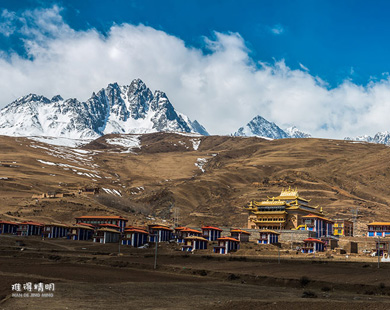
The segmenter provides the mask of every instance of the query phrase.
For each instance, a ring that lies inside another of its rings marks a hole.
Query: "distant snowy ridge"
[[[378,132],[374,137],[372,137],[368,135],[359,136],[354,138],[346,137],[345,140],[355,141],[366,142],[381,144],[390,145],[390,132],[386,131],[382,132]]]
[[[291,138],[308,138],[313,137],[309,134],[299,130],[296,126],[293,126],[288,128],[285,131],[287,135]]]
[[[289,128],[285,131],[283,130],[273,122],[270,122],[261,116],[259,115],[252,119],[249,123],[244,126],[239,128],[232,136],[249,136],[247,137],[253,136],[272,139],[295,138],[307,138],[312,136],[301,131],[295,126]]]
[[[196,120],[192,122],[188,117],[176,111],[164,92],[156,90],[153,94],[140,79],[134,79],[130,85],[121,86],[116,83],[110,84],[105,88],[94,94],[86,102],[81,102],[76,99],[64,99],[58,95],[50,99],[43,96],[32,94],[19,98],[0,111],[0,135],[21,136],[42,136],[61,137],[73,139],[94,139],[105,134],[116,133],[130,133],[139,134],[163,131],[172,132],[198,133],[204,135],[208,135],[207,131]]]

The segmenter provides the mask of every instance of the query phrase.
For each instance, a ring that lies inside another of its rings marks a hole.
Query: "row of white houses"
[[[60,223],[54,223],[46,224],[30,221],[26,221],[19,223],[8,221],[0,221],[0,234],[12,234],[23,236],[37,235],[43,238],[65,238],[73,240],[91,240],[98,243],[119,243],[135,247],[140,247],[150,242],[164,242],[173,240],[182,245],[182,251],[190,251],[207,249],[208,243],[215,241],[217,242],[213,249],[214,253],[225,254],[239,249],[240,242],[248,242],[250,233],[241,229],[232,229],[229,237],[221,237],[222,229],[211,226],[204,226],[199,230],[183,227],[177,227],[173,229],[166,225],[156,224],[152,224],[145,227],[126,226],[127,220],[119,216],[83,216],[76,218],[76,223],[72,225],[67,225]],[[274,244],[278,243],[278,237],[279,233],[271,230],[264,230],[260,232],[259,244]]]

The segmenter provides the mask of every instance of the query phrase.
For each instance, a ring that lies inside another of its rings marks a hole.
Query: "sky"
[[[189,0],[185,1],[117,0],[106,1],[90,0],[45,1],[41,0],[0,0],[0,109],[19,97],[32,93],[51,97],[58,94],[65,98],[75,97],[85,101],[95,92],[113,82],[128,86],[134,78],[141,78],[151,90],[163,90],[177,110],[198,121],[212,134],[231,134],[258,114],[284,128],[294,125],[316,137],[339,138],[372,135],[380,131],[390,130],[388,118],[390,114],[390,39],[389,1],[336,1],[296,1],[292,0],[220,1]]]

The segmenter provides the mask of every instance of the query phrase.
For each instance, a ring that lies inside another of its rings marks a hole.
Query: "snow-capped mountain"
[[[308,138],[312,136],[301,131],[295,126],[287,128],[286,131],[283,130],[274,123],[267,120],[262,117],[263,116],[258,115],[251,120],[248,124],[240,128],[232,135],[237,136],[255,136],[274,139],[291,138]]]
[[[76,139],[95,138],[105,134],[114,133],[145,133],[161,131],[176,132],[193,132],[208,135],[207,131],[196,120],[192,122],[188,117],[175,110],[165,93],[157,90],[153,94],[140,79],[135,79],[129,86],[121,86],[116,83],[111,84],[94,94],[86,102],[81,102],[76,99],[64,99],[58,95],[50,99],[43,96],[32,94],[22,97],[13,102],[0,111],[0,135],[33,136],[44,136],[63,137]]]
[[[243,127],[240,128],[232,135],[237,136],[256,136],[274,139],[288,138],[287,132],[285,132],[274,123],[268,121],[259,115],[254,117],[250,122]]]
[[[358,141],[365,142],[376,143],[381,144],[390,145],[390,132],[386,131],[382,132],[378,132],[374,137],[372,137],[368,135],[359,136],[355,138],[352,138],[348,137],[344,139],[346,140]]]
[[[309,134],[301,131],[295,126],[294,126],[287,128],[285,131],[290,138],[309,138],[312,136]]]

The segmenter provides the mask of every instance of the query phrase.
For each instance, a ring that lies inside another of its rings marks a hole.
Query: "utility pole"
[[[179,226],[179,218],[180,212],[178,208],[176,206],[174,209],[174,226],[177,227]]]
[[[378,267],[377,267],[379,270],[380,266],[380,237],[378,234],[377,249],[378,263]]]
[[[281,244],[279,241],[278,248],[278,264],[280,264],[280,250]],[[281,234],[281,225],[282,225],[280,222],[280,229],[279,230]]]
[[[158,235],[157,233],[153,236],[155,236],[155,254],[154,269],[158,268],[157,267],[157,259],[158,243]]]
[[[352,236],[355,234],[356,230],[357,223],[358,211],[358,207],[351,209],[353,225],[353,232],[350,233],[351,237]]]
[[[118,256],[120,256],[121,252],[121,238],[122,240],[121,236],[121,232],[119,235],[119,243]]]

